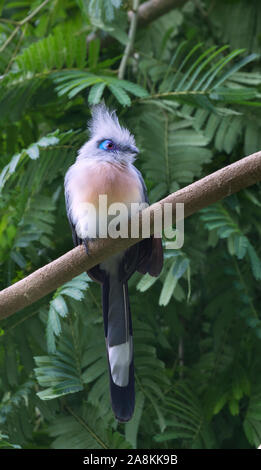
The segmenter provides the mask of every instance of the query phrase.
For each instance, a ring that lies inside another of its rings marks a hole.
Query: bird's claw
[[[87,256],[89,254],[88,241],[88,239],[83,239],[83,242]]]

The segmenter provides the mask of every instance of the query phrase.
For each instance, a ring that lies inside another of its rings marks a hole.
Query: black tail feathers
[[[106,342],[109,371],[111,403],[113,411],[117,420],[123,422],[129,421],[133,415],[135,403],[135,392],[134,373],[133,352],[132,329],[127,283],[124,283],[111,276],[106,278],[103,284],[103,307],[104,327]]]

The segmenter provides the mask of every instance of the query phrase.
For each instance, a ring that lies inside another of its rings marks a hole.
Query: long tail
[[[112,408],[116,417],[120,421],[128,421],[132,416],[134,410],[135,400],[134,377],[133,351],[132,328],[128,291],[128,285],[118,280],[113,275],[108,276],[103,284],[103,311],[104,325],[108,362],[109,366],[110,388]]]

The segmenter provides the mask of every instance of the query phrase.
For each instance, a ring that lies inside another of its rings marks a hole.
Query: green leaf
[[[100,101],[104,90],[106,85],[103,81],[103,83],[97,83],[91,87],[88,97],[88,102],[93,105],[98,104]]]
[[[0,433],[0,449],[10,449],[8,448],[17,449],[21,449],[21,446],[16,444],[13,444],[8,441],[9,437],[8,435]]]
[[[31,146],[27,149],[27,153],[32,160],[33,158],[33,160],[38,158],[39,156],[39,147],[35,144]]]
[[[144,395],[141,391],[137,393],[137,394],[135,402],[135,409],[134,414],[132,418],[125,426],[125,437],[127,441],[129,441],[133,448],[136,449],[137,447],[137,437],[143,411],[145,399]]]
[[[60,321],[59,316],[54,308],[52,304],[51,304],[49,312],[48,322],[50,322],[51,327],[55,335],[59,335],[61,331],[61,325]]]
[[[59,348],[65,348],[69,337],[69,332],[66,332],[60,340],[57,351],[54,355],[44,356],[39,356],[33,357],[38,367],[34,369],[37,380],[41,386],[45,388],[45,389],[37,393],[37,394],[41,400],[49,400],[72,393],[75,393],[82,390],[83,386],[81,378],[81,372],[78,364],[79,358],[77,357],[80,351],[76,351],[73,347],[66,348],[66,353],[60,353]]]
[[[170,268],[164,281],[163,287],[160,295],[159,304],[160,305],[166,306],[169,302],[174,291],[177,285],[178,281],[187,270],[189,265],[189,259],[178,256],[172,263]]]
[[[81,300],[85,297],[84,296],[83,292],[77,289],[67,287],[69,288],[63,288],[63,294],[75,299],[76,300]]]
[[[182,276],[187,270],[189,265],[189,260],[188,258],[184,258],[178,257],[174,265],[173,272],[173,276],[177,278],[178,279],[180,279]]]
[[[147,91],[144,88],[137,84],[126,80],[117,80],[117,82],[115,82],[115,86],[119,86],[129,92],[138,97],[144,98],[145,97],[149,96]]]
[[[131,105],[131,101],[129,97],[125,91],[120,86],[112,85],[114,84],[109,84],[108,86],[110,90],[117,100],[122,106],[129,106]]]
[[[250,259],[252,271],[254,276],[257,280],[261,280],[261,262],[259,257],[258,257],[256,252],[253,246],[250,242],[248,242],[247,251]]]
[[[88,58],[88,62],[91,69],[96,67],[98,62],[100,50],[100,41],[97,37],[97,39],[93,39],[89,44],[88,51],[89,53]]]
[[[159,305],[161,305],[166,306],[169,302],[170,300],[178,280],[178,278],[173,277],[173,268],[175,264],[175,260],[171,265],[164,281],[163,288],[162,288],[159,300]]]
[[[21,268],[24,269],[26,265],[26,260],[22,254],[18,251],[12,251],[10,255],[11,259]]]
[[[64,299],[61,295],[58,295],[51,303],[52,307],[60,316],[65,317],[68,313],[68,308],[66,303]]]
[[[142,276],[136,287],[140,292],[144,292],[150,288],[157,280],[157,278],[149,275],[147,272],[144,276]]]

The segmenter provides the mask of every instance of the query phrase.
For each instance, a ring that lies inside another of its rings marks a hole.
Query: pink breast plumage
[[[99,202],[99,195],[107,195],[109,205],[116,202],[120,202],[128,204],[132,202],[142,202],[142,189],[140,181],[136,172],[130,165],[123,165],[107,162],[97,162],[89,162],[85,165],[80,162],[76,162],[72,169],[68,182],[68,192],[73,195],[75,202],[86,202],[91,203],[97,207]]]

